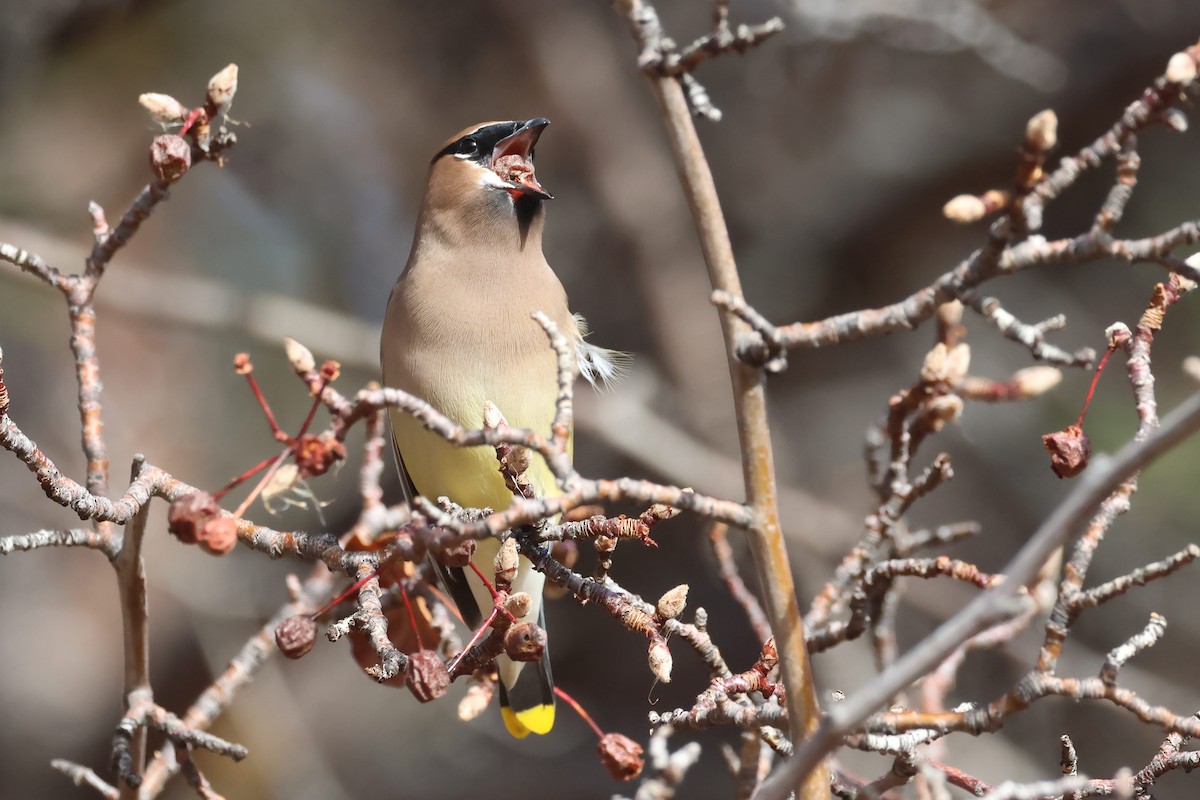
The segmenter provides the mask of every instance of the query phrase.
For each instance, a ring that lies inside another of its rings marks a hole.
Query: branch
[[[1093,464],[1054,513],[1046,520],[1003,570],[1005,581],[974,599],[967,607],[946,622],[869,685],[830,710],[818,730],[760,789],[755,800],[782,800],[799,776],[806,774],[854,728],[895,693],[929,671],[971,637],[1020,610],[1019,589],[1032,580],[1050,555],[1089,521],[1094,509],[1126,479],[1200,429],[1200,392],[1177,407],[1147,439],[1131,441],[1107,462]]]
[[[820,715],[791,570],[779,520],[777,490],[765,395],[764,374],[736,359],[736,343],[748,328],[733,312],[720,313],[721,328],[727,348],[747,500],[753,515],[753,524],[746,530],[764,593],[766,610],[776,641],[793,724],[791,732],[795,742],[815,730]],[[742,295],[740,279],[712,174],[700,143],[680,81],[670,77],[647,74],[662,114],[679,177],[696,225],[712,288],[737,296]],[[617,4],[643,54],[662,50],[661,31],[653,6],[641,0],[620,0]],[[801,800],[829,798],[829,774],[823,767],[802,773]]]

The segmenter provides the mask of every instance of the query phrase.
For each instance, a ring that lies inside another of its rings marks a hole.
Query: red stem
[[[313,404],[296,437],[297,440],[307,432],[321,403],[321,399],[324,389],[328,387],[329,383],[329,379],[323,379],[320,390],[315,395]]]
[[[501,607],[498,606],[493,608],[491,613],[480,627],[473,634],[472,638],[464,647],[448,666],[448,671],[453,674],[462,659],[475,645],[482,637],[484,633],[491,625]]]
[[[1083,407],[1075,423],[1075,427],[1082,427],[1083,421],[1094,395],[1100,376],[1105,368],[1113,352],[1113,348],[1108,348],[1097,366],[1087,393]]]
[[[379,575],[378,568],[366,576],[358,580],[345,590],[339,594],[328,603],[314,612],[310,617],[314,620],[328,612],[356,592],[369,581]]]
[[[554,693],[561,699],[573,708],[576,712],[593,730],[600,739],[603,739],[604,734],[588,713],[584,709],[574,698],[558,686],[554,686]]]
[[[407,610],[412,628],[419,650],[425,650],[423,645],[415,616],[407,590],[402,582],[398,584],[404,604]]]
[[[273,435],[278,441],[285,442],[290,441],[290,437],[280,428],[266,399],[257,383],[252,372],[246,372],[245,377],[251,390],[263,411],[272,430]]]
[[[278,456],[272,456],[266,458],[258,464],[236,477],[224,487],[218,491],[214,493],[213,497],[218,501],[230,491],[260,471],[265,468],[275,460]]]

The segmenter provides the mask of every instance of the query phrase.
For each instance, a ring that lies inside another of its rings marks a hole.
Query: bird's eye
[[[479,153],[479,144],[477,140],[472,137],[466,137],[460,141],[456,151],[457,154],[466,155],[473,155]]]

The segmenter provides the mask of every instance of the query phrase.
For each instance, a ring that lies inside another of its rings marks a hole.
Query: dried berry
[[[149,152],[149,157],[152,170],[155,176],[160,180],[168,184],[176,181],[185,174],[191,165],[191,147],[186,141],[177,135],[165,134],[157,137],[152,141]]]
[[[345,459],[346,451],[343,443],[330,436],[320,436],[312,434],[303,434],[295,444],[296,462],[301,477],[310,477],[323,475],[335,464]]]
[[[406,685],[414,696],[423,703],[439,698],[447,692],[450,684],[450,674],[445,664],[435,651],[422,649],[410,655],[406,675]]]
[[[285,619],[275,628],[275,638],[277,646],[283,655],[292,659],[299,659],[311,650],[315,642],[317,631],[317,623],[307,615],[295,615]]]
[[[224,555],[230,552],[235,548],[238,541],[238,519],[231,517],[216,517],[206,522],[200,532],[198,543],[201,548],[210,554],[218,556]]]
[[[470,562],[478,546],[476,539],[463,539],[458,541],[451,541],[441,546],[437,552],[436,556],[439,562],[448,567],[466,568]]]
[[[516,183],[527,183],[533,178],[534,172],[533,166],[523,155],[514,153],[497,158],[492,166],[495,173],[501,180]]]
[[[512,660],[522,662],[530,662],[539,660],[544,653],[547,641],[547,637],[545,631],[534,623],[524,622],[511,626],[505,633],[504,640],[505,652]]]
[[[644,767],[643,748],[631,739],[619,733],[610,733],[603,736],[597,746],[597,751],[603,764],[613,778],[620,781],[630,781],[636,779],[641,773]]]
[[[1087,467],[1091,451],[1090,439],[1080,426],[1072,425],[1063,430],[1044,435],[1042,439],[1043,445],[1051,455],[1051,468],[1059,478],[1070,478],[1076,476]]]
[[[185,544],[193,544],[200,540],[205,524],[221,515],[221,508],[214,497],[207,492],[199,491],[181,496],[171,503],[168,513],[168,530]]]

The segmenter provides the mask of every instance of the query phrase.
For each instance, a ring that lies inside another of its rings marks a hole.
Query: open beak
[[[540,199],[553,199],[552,195],[541,186],[535,175],[532,157],[532,152],[542,132],[550,122],[548,118],[538,117],[525,122],[511,135],[501,140],[495,145],[490,162],[491,169],[508,185],[508,191],[515,199],[521,196],[528,196]]]

